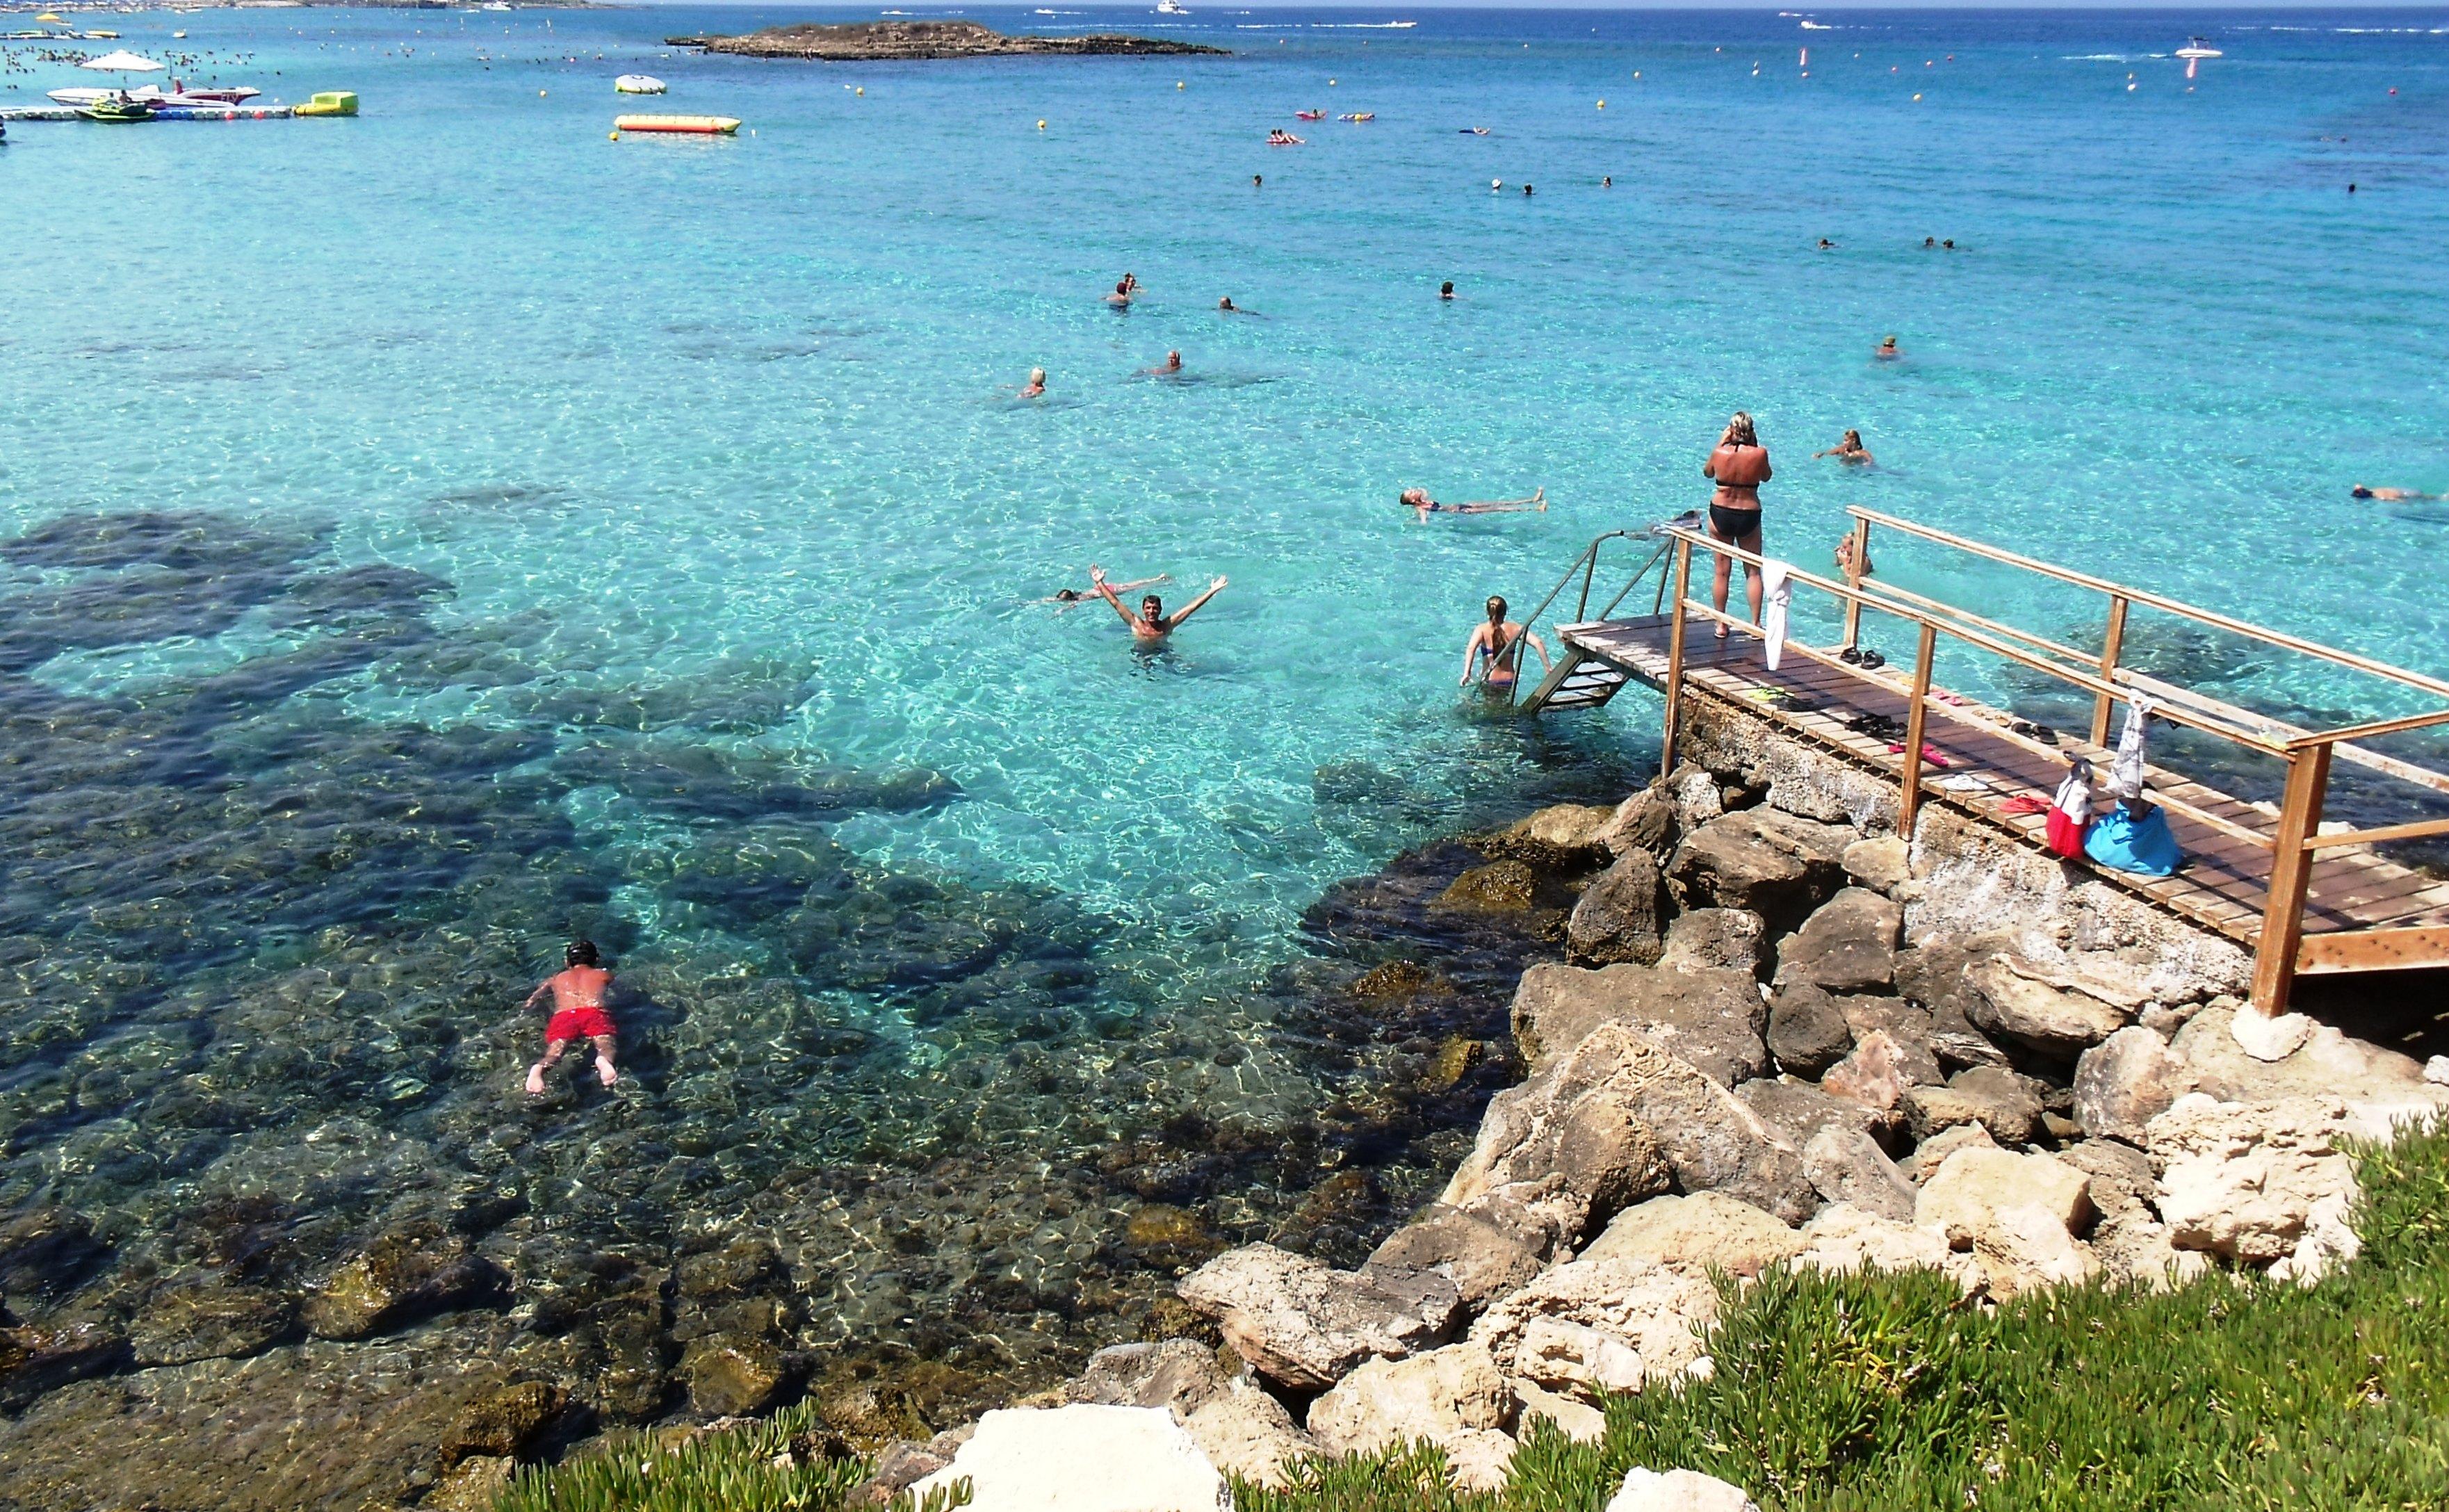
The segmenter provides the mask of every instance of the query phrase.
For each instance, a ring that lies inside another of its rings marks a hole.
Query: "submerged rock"
[[[257,1353],[290,1336],[298,1326],[298,1308],[290,1294],[272,1289],[208,1280],[163,1289],[153,1294],[129,1327],[129,1339],[137,1361],[145,1366],[181,1365],[216,1357],[240,1357]]]
[[[307,1329],[320,1339],[356,1340],[425,1316],[472,1307],[496,1306],[505,1301],[511,1279],[494,1264],[472,1251],[463,1236],[430,1226],[412,1226],[385,1234],[332,1273],[305,1302],[300,1313]]]
[[[0,1410],[19,1410],[44,1394],[84,1378],[109,1373],[125,1367],[131,1358],[126,1339],[96,1323],[79,1321],[49,1327],[0,1327]]]

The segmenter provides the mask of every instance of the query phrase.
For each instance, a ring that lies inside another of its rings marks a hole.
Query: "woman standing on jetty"
[[[1718,484],[1709,508],[1709,536],[1758,555],[1762,547],[1762,507],[1757,488],[1772,476],[1767,451],[1759,443],[1753,419],[1746,412],[1735,413],[1704,468],[1704,475]],[[1716,554],[1712,591],[1712,606],[1723,614],[1727,601],[1733,559],[1725,554]],[[1746,595],[1751,622],[1760,623],[1763,606],[1763,584],[1759,567],[1746,563]],[[1729,634],[1727,627],[1720,623],[1715,635],[1722,641]]]

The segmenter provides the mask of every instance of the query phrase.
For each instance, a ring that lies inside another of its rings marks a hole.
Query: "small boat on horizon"
[[[1155,10],[1155,13],[1167,15],[1187,15],[1192,13],[1178,3],[1178,0],[1158,0]]]
[[[2224,56],[2224,51],[2210,45],[2209,39],[2200,36],[2189,37],[2188,45],[2175,50],[2174,57],[2189,59],[2215,58]]]

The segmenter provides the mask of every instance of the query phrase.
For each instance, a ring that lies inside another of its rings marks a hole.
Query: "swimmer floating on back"
[[[1814,454],[1815,459],[1832,456],[1848,465],[1869,466],[1874,464],[1874,458],[1864,446],[1858,429],[1848,429],[1836,446]]]
[[[1451,503],[1441,503],[1431,498],[1422,488],[1404,489],[1398,496],[1398,506],[1417,510],[1418,519],[1423,522],[1433,514],[1468,514],[1533,511],[1545,513],[1544,487],[1534,490],[1534,494],[1517,499]]]
[[[1137,612],[1126,607],[1107,581],[1102,567],[1092,564],[1090,570],[1092,587],[1130,627],[1135,642],[1146,647],[1162,644],[1177,627],[1200,610],[1227,584],[1227,577],[1218,575],[1206,590],[1186,606],[1169,616],[1164,612],[1161,598],[1152,592],[1145,596]]]
[[[582,938],[566,947],[564,970],[540,983],[522,1007],[532,1008],[550,994],[555,1006],[546,1028],[546,1054],[528,1073],[524,1089],[532,1096],[546,1094],[545,1075],[555,1066],[570,1043],[579,1038],[590,1039],[596,1052],[596,1070],[601,1084],[607,1088],[615,1085],[615,1027],[606,1010],[613,973],[600,967],[597,946]]]
[[[1069,609],[1098,597],[1098,591],[1093,584],[1091,588],[1086,591],[1066,587],[1039,602],[1058,605],[1057,614],[1064,612]],[[1118,585],[1109,585],[1117,593],[1130,591],[1171,581],[1168,574],[1162,574]]]

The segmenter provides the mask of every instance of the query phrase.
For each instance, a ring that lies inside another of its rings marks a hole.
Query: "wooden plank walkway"
[[[1897,780],[1901,777],[1901,745],[1850,728],[1846,721],[1869,714],[1905,721],[1912,669],[1892,663],[1872,674],[1878,683],[1788,653],[1776,672],[1766,669],[1762,643],[1739,633],[1719,641],[1712,625],[1696,617],[1687,623],[1684,669],[1687,691],[1709,694]],[[2045,817],[2000,812],[2006,800],[2027,794],[2047,802],[2066,774],[2066,761],[2009,732],[2010,715],[1951,693],[1930,705],[1923,745],[1945,758],[1946,766],[1923,763],[1924,801],[1940,803],[2043,847]],[[2169,807],[2167,814],[2188,860],[2174,877],[2151,878],[2100,868],[2097,875],[2249,947],[2260,935],[2274,851]],[[2316,854],[2303,920],[2307,937],[2342,931],[2449,925],[2449,885],[2354,846]],[[1559,627],[1565,643],[1660,689],[1667,681],[1671,615],[1651,616]],[[2267,838],[2276,827],[2274,813],[2154,766],[2147,769],[2151,792]],[[2105,774],[2111,755],[2074,733],[2059,731],[2057,749],[2092,758]]]

